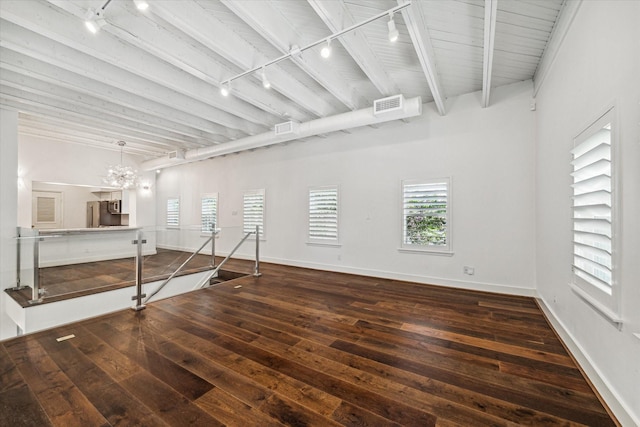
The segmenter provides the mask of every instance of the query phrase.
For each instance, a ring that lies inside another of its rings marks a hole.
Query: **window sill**
[[[342,243],[332,242],[320,242],[312,241],[308,241],[307,240],[306,245],[310,246],[327,247],[335,247],[337,248],[342,247]]]
[[[571,282],[569,285],[572,291],[577,295],[585,302],[590,306],[601,314],[611,322],[618,326],[622,325],[623,321],[619,315],[583,290],[576,284]]]
[[[454,255],[454,251],[449,251],[433,249],[421,248],[410,248],[402,247],[397,249],[399,252],[412,253],[419,253],[440,256],[445,256],[450,257]]]

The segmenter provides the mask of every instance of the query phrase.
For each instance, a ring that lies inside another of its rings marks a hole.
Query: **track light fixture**
[[[327,58],[329,58],[331,54],[331,40],[332,39],[328,38],[326,44],[321,50],[321,56],[326,59]]]
[[[263,65],[261,74],[262,80],[262,84],[265,89],[269,89],[271,86],[271,85],[267,78],[265,70],[265,68]]]
[[[89,9],[85,18],[85,27],[93,34],[97,34],[100,29],[106,24],[106,22],[103,17],[104,9],[93,10],[95,9]]]
[[[224,82],[220,88],[220,92],[222,96],[227,97],[230,93],[231,90],[230,81],[226,82],[226,87]]]
[[[149,4],[147,1],[143,0],[133,0],[134,3],[137,9],[141,11],[145,11],[149,8]]]
[[[324,43],[320,53],[323,58],[328,58],[331,54],[331,41],[340,37],[361,27],[389,15],[388,27],[389,31],[389,41],[394,42],[400,37],[393,18],[394,13],[411,6],[413,0],[404,0],[403,3],[388,10],[371,17],[363,21],[341,30],[332,34],[328,37],[319,40],[302,47],[296,45],[292,46],[289,52],[277,58],[233,76],[222,82],[220,89],[221,94],[226,97],[230,94],[232,81],[261,70],[262,83],[265,88],[269,88],[270,84],[266,77],[265,70],[267,66],[273,65],[287,59],[294,59],[299,58],[302,52],[315,47]]]
[[[388,25],[388,37],[390,42],[396,42],[399,36],[399,33],[396,27],[395,22],[393,18],[393,12],[390,12],[389,15],[390,19],[387,25]]]
[[[84,22],[87,29],[89,31],[93,34],[97,34],[101,27],[103,27],[106,23],[104,16],[104,12],[106,8],[112,0],[107,0],[102,7],[96,10],[92,8],[87,11]]]

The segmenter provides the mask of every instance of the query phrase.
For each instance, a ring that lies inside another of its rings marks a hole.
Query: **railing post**
[[[21,227],[17,227],[17,252],[16,261],[17,265],[16,274],[16,288],[14,289],[21,289]]]
[[[256,234],[255,238],[256,244],[256,253],[255,268],[253,276],[257,277],[261,276],[260,269],[259,253],[260,229],[259,225],[256,225],[256,230],[255,234]]]
[[[42,302],[42,298],[40,289],[39,278],[39,244],[40,240],[39,234],[39,230],[35,229],[35,234],[33,250],[33,265],[34,271],[32,293],[32,298],[29,302],[33,304]]]
[[[142,230],[138,230],[136,234],[136,238],[133,242],[136,246],[135,270],[136,280],[136,295],[131,298],[136,301],[136,305],[132,309],[136,311],[140,311],[146,307],[141,300],[147,296],[142,293],[142,244],[147,242],[142,239]]]
[[[215,224],[213,224],[211,232],[211,267],[215,269],[215,243],[216,231]]]

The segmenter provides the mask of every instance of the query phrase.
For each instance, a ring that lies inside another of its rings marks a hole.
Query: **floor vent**
[[[403,108],[404,101],[404,97],[400,94],[380,99],[374,101],[374,110],[373,112],[375,116],[389,112],[400,110]]]
[[[299,123],[292,121],[282,123],[278,124],[275,125],[275,134],[276,136],[294,133],[297,133],[299,125]]]

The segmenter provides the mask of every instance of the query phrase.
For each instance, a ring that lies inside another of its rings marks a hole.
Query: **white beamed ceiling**
[[[373,100],[400,93],[409,98],[420,96],[425,103],[433,101],[440,114],[446,114],[446,98],[481,90],[490,100],[490,88],[534,78],[551,39],[555,25],[568,0],[413,0],[409,7],[393,16],[401,36],[395,44],[387,41],[387,17],[376,20],[332,42],[333,53],[327,61],[319,56],[321,45],[265,69],[272,88],[265,91],[258,74],[248,75],[232,82],[232,95],[226,98],[219,93],[220,84],[231,77],[288,53],[293,45],[304,46],[404,3],[409,0],[174,0],[150,1],[149,11],[139,12],[130,0],[112,0],[104,12],[107,23],[96,36],[89,33],[82,24],[88,8],[100,9],[106,0],[0,0],[0,102],[3,107],[20,111],[19,133],[53,141],[75,143],[119,151],[117,140],[127,141],[126,151],[144,160],[165,157],[168,152],[212,146],[267,132],[276,124],[290,120],[304,122],[372,106]],[[485,9],[497,1],[497,11],[487,23]],[[493,25],[493,31],[485,33],[485,25]]]

